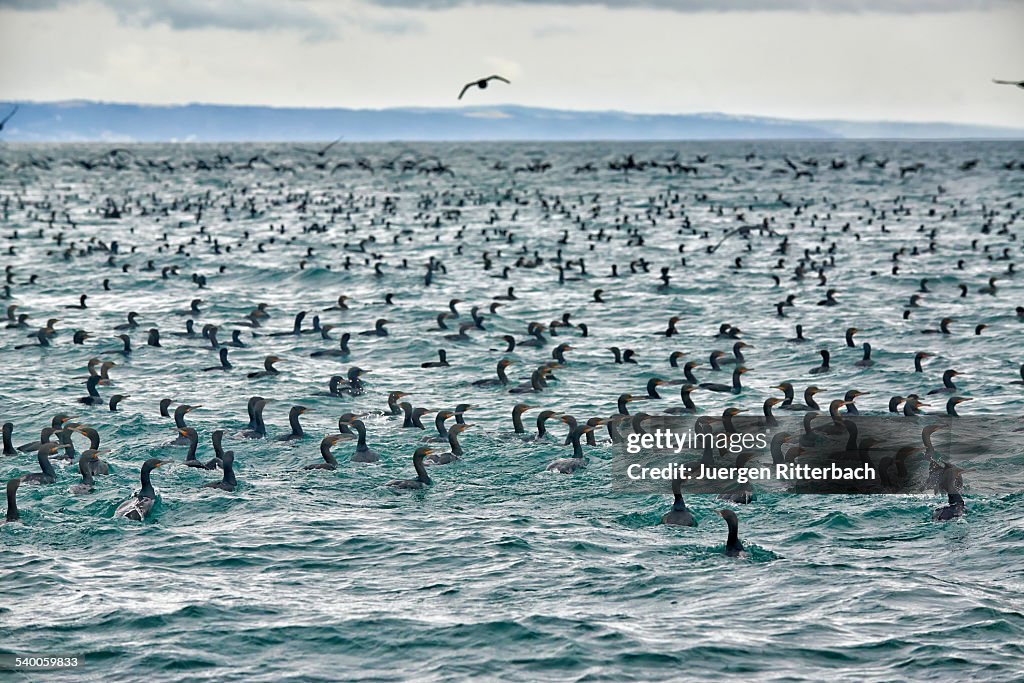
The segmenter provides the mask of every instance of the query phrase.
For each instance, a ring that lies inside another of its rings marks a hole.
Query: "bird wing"
[[[736,234],[745,232],[749,233],[752,226],[741,226],[726,233],[718,243],[709,249],[709,253],[713,253],[730,237]]]
[[[463,87],[457,99],[461,100],[467,90],[474,86],[476,86],[478,82],[474,81],[475,82],[468,83]]]
[[[486,79],[484,79],[488,81],[493,80],[498,80],[503,82],[507,84],[508,84],[512,83],[507,79],[499,75],[491,75]]]
[[[993,83],[998,84],[1002,84],[1015,85],[1020,86],[1024,81],[1019,82],[1015,81],[1003,80],[997,79],[993,79]]]
[[[339,137],[317,152],[318,156],[322,156],[329,150],[339,142],[343,139],[343,136],[339,136]]]
[[[11,112],[0,122],[0,127],[7,123],[8,120],[13,117],[13,115],[19,110],[19,105],[15,105]]]

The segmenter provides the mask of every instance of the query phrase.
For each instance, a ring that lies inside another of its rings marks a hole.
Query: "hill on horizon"
[[[713,113],[675,114],[638,114],[614,111],[575,111],[504,105],[455,108],[392,108],[388,109],[290,108],[250,105],[151,105],[78,101],[53,102],[0,102],[0,112],[18,104],[20,109],[0,133],[2,142],[219,142],[322,141],[344,136],[347,141],[465,141],[498,140],[572,141],[593,140],[858,139],[1024,139],[1024,129],[948,123],[869,122],[826,120],[806,121]]]

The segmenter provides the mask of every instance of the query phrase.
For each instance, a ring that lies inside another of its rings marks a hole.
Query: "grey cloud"
[[[143,3],[132,0],[99,0],[115,12],[122,23],[141,26],[166,25],[176,30],[221,29],[249,32],[253,31],[286,30],[298,31],[312,41],[333,37],[335,33],[333,22],[313,12],[300,0],[153,0]],[[20,10],[44,10],[71,5],[81,4],[81,0],[0,0],[0,8]]]
[[[685,13],[736,11],[809,11],[828,13],[849,13],[874,12],[908,14],[921,13],[941,13],[1024,6],[1022,0],[733,0],[729,1],[715,0],[366,0],[370,3],[383,7],[430,10],[442,10],[468,6],[502,6],[506,7],[551,6],[568,7],[597,6],[612,9],[655,9]]]
[[[0,0],[0,9],[31,10],[41,10],[50,9],[64,3],[60,0]]]
[[[296,30],[313,39],[330,38],[333,34],[332,25],[299,2],[284,2],[280,0],[165,0],[153,2],[139,3],[132,0],[103,0],[116,11],[122,21],[146,26],[158,24],[165,24],[176,30],[188,30],[214,28],[243,31],[284,30]]]

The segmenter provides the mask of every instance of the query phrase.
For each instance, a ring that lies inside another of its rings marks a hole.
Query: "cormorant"
[[[149,515],[156,502],[156,493],[151,482],[151,472],[169,462],[154,458],[147,459],[141,469],[141,489],[130,498],[121,503],[115,511],[114,515],[115,519],[121,517],[137,521],[141,521]]]

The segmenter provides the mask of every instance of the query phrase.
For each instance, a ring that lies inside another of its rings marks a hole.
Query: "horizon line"
[[[941,120],[911,120],[876,118],[808,118],[722,111],[657,112],[616,109],[584,109],[538,106],[508,102],[492,104],[454,106],[432,105],[403,105],[372,107],[359,107],[336,105],[284,105],[272,104],[207,102],[197,101],[170,103],[161,103],[103,100],[83,98],[68,98],[53,100],[16,99],[1,99],[0,103],[7,105],[51,105],[84,104],[154,108],[219,107],[304,111],[327,111],[336,110],[360,112],[421,111],[467,112],[508,108],[581,114],[610,114],[649,117],[683,117],[688,116],[727,117],[739,119],[751,119],[774,122],[812,124],[817,123],[835,123],[927,126],[931,125],[954,126],[966,126],[1019,132],[1024,136],[1024,121],[1020,127],[994,123],[964,122]],[[881,140],[902,138],[876,138]]]

